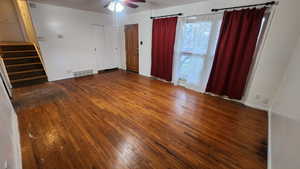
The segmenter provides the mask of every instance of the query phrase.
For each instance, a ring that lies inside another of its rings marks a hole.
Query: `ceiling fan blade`
[[[122,3],[122,4],[127,6],[131,8],[137,8],[138,6],[138,5],[125,1],[123,2]]]
[[[127,0],[125,1],[134,2],[138,2],[145,3],[147,1],[145,0]]]

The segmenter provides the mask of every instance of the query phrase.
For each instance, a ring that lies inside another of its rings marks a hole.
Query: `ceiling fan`
[[[136,8],[139,6],[134,3],[144,3],[147,1],[145,0],[111,0],[111,1],[107,3],[104,7],[105,8],[107,8],[113,12],[121,12],[124,8],[126,6],[132,8]]]

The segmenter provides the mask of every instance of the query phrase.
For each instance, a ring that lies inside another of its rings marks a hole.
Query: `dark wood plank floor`
[[[205,95],[135,74],[122,71],[117,71],[83,78],[65,80],[17,89],[14,92],[14,103],[19,117],[22,145],[23,165],[24,169],[162,169],[266,169],[267,113],[242,106],[242,105],[214,97]]]

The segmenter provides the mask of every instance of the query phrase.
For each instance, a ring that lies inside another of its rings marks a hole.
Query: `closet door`
[[[106,54],[105,47],[104,48],[105,42],[105,37],[104,30],[104,26],[98,25],[93,25],[93,34],[92,34],[94,39],[93,40],[93,55],[95,56],[96,60],[96,71],[105,69],[105,65],[106,57],[105,59]]]
[[[127,69],[128,71],[139,72],[139,49],[138,30],[138,25],[136,24],[134,25],[126,25],[125,28],[125,32],[126,50],[126,61]]]

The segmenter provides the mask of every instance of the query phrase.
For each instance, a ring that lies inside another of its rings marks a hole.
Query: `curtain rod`
[[[270,2],[255,4],[250,5],[238,6],[225,8],[213,9],[210,11],[214,12],[218,12],[222,10],[234,9],[239,8],[255,7],[256,6],[264,6],[275,5],[279,3],[275,1],[270,1]],[[151,17],[149,18],[151,19],[165,18],[170,17],[181,16],[184,14],[182,13],[178,13],[178,14],[165,15],[161,16]]]
[[[224,8],[214,9],[210,10],[213,12],[217,12],[223,10],[233,9],[240,8],[245,8],[249,7],[262,6],[275,5],[279,3],[275,1],[271,1],[269,2],[256,4],[250,5],[239,6]]]
[[[165,18],[169,17],[182,16],[183,14],[184,13],[179,13],[177,14],[166,15],[162,16],[150,17],[150,19],[152,19]]]

